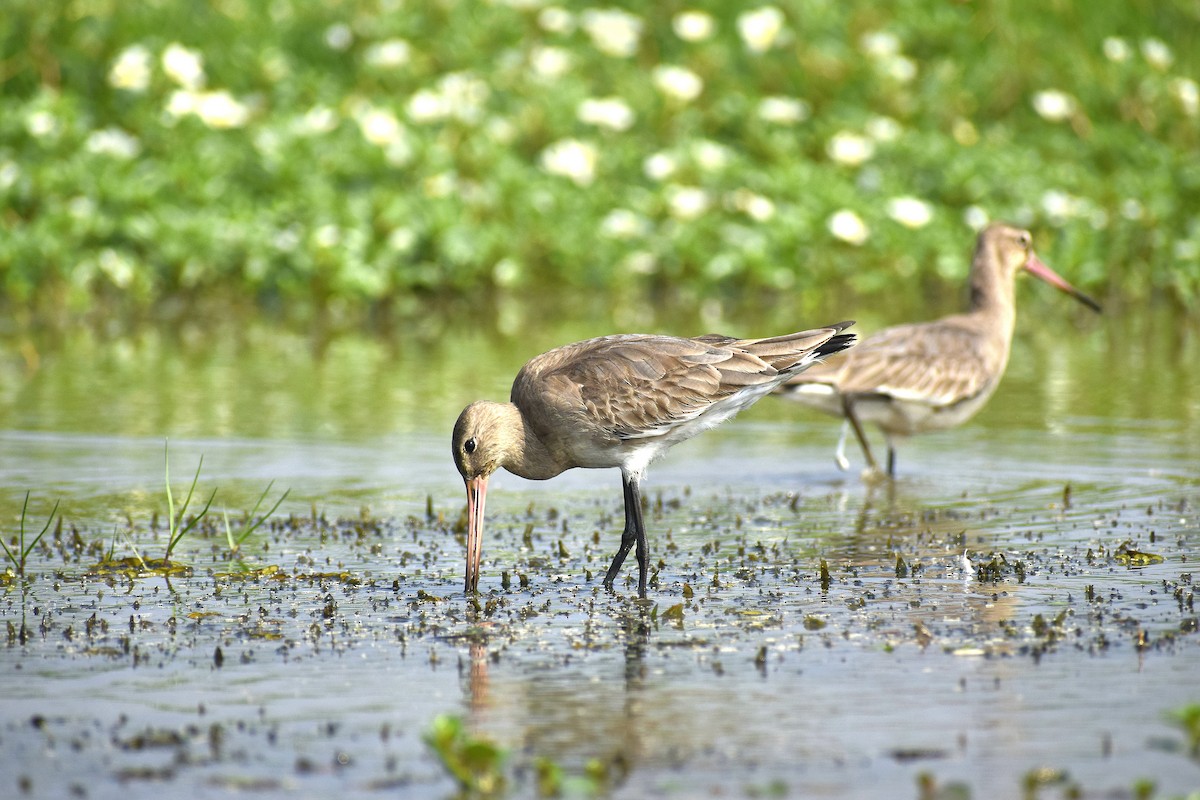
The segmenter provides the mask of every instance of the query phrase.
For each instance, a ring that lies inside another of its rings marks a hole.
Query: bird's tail
[[[853,321],[844,321],[825,327],[764,339],[740,341],[736,343],[738,347],[766,362],[780,372],[797,373],[820,359],[839,352],[854,344],[856,335],[840,332],[853,325]]]

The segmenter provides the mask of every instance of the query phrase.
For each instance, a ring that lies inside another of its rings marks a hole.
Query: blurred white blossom
[[[60,131],[60,122],[51,112],[44,110],[38,110],[29,113],[26,117],[25,122],[26,130],[34,137],[39,139],[54,138]]]
[[[990,218],[986,210],[977,205],[972,205],[963,210],[963,221],[968,227],[977,232],[983,229],[989,223]]]
[[[108,81],[111,86],[128,91],[141,92],[147,89],[151,78],[151,63],[152,59],[150,51],[142,45],[133,45],[122,51],[113,62],[108,74]]]
[[[348,25],[341,23],[337,23],[327,28],[324,33],[324,41],[329,48],[338,51],[345,51],[353,44],[353,33]]]
[[[342,233],[338,226],[331,224],[325,224],[316,228],[313,232],[311,239],[314,245],[319,248],[326,249],[332,248],[338,245],[342,239]]]
[[[574,31],[576,24],[574,14],[558,6],[547,6],[538,13],[538,25],[544,30],[548,32],[563,35],[569,34]]]
[[[1171,90],[1179,102],[1185,114],[1189,116],[1197,116],[1200,111],[1200,87],[1195,80],[1188,78],[1176,78],[1170,83]]]
[[[85,149],[89,152],[109,156],[123,160],[130,160],[136,157],[140,152],[140,143],[138,139],[130,134],[120,129],[111,127],[105,129],[93,131],[88,137],[85,143]]]
[[[836,133],[827,144],[826,150],[829,157],[834,161],[841,164],[853,166],[859,165],[870,159],[874,155],[875,145],[870,138],[845,130]]]
[[[879,115],[871,118],[866,124],[865,129],[867,135],[877,142],[882,143],[892,142],[900,136],[902,129],[899,123],[891,117]]]
[[[765,6],[758,9],[740,14],[737,19],[738,32],[747,48],[756,53],[762,53],[772,48],[776,43],[783,28],[785,19],[783,13],[777,8],[773,6]]]
[[[870,232],[864,221],[853,211],[846,209],[841,209],[833,214],[827,221],[828,230],[835,238],[856,246],[862,245],[869,238]]]
[[[406,253],[411,251],[415,246],[418,238],[416,232],[410,228],[401,226],[394,229],[389,233],[387,240],[388,247],[393,250],[400,253]]]
[[[745,188],[739,188],[733,192],[730,198],[730,204],[734,209],[743,213],[758,222],[767,222],[775,216],[776,208],[774,203],[768,198]]]
[[[708,192],[700,187],[677,185],[673,185],[667,188],[667,202],[669,213],[674,217],[681,220],[692,220],[704,214],[709,208],[711,204]]]
[[[918,198],[911,196],[900,196],[889,199],[886,208],[887,215],[895,221],[911,229],[915,229],[923,227],[931,221],[933,216],[933,210],[930,204]]]
[[[1104,55],[1111,61],[1117,63],[1122,63],[1128,61],[1132,53],[1130,46],[1123,38],[1111,36],[1105,38],[1102,45]]]
[[[125,288],[129,286],[136,273],[135,265],[127,255],[110,248],[105,248],[99,254],[97,265],[102,272],[119,288]]]
[[[796,124],[804,121],[810,117],[810,107],[808,103],[801,99],[779,96],[768,96],[759,101],[757,111],[758,117],[763,120],[774,124],[787,125]]]
[[[1049,121],[1056,122],[1068,119],[1074,112],[1076,108],[1076,101],[1070,94],[1057,90],[1043,90],[1038,92],[1033,96],[1032,103],[1034,110],[1043,118]]]
[[[900,52],[900,41],[896,35],[887,31],[872,31],[862,35],[859,40],[859,46],[863,53],[869,57],[877,59],[882,59],[897,56]]]
[[[581,14],[581,25],[596,48],[606,55],[625,58],[634,55],[637,51],[643,26],[642,18],[623,10],[614,8],[606,9],[588,9]]]
[[[386,147],[407,134],[404,127],[394,113],[389,109],[373,107],[367,107],[357,115],[356,121],[365,140],[378,147]]]
[[[164,72],[171,80],[184,89],[192,91],[197,91],[205,85],[205,77],[202,55],[197,51],[189,49],[178,43],[172,43],[167,46],[162,55],[161,61]]]
[[[591,144],[574,139],[564,139],[553,143],[543,150],[540,159],[541,165],[548,173],[570,179],[579,186],[589,186],[594,180],[598,156],[596,148]]]
[[[530,64],[536,76],[546,79],[556,79],[566,73],[572,65],[572,57],[569,51],[564,48],[553,46],[537,46],[530,51]]]
[[[700,95],[703,89],[703,81],[697,74],[684,67],[672,65],[660,65],[653,70],[653,80],[656,87],[662,93],[670,98],[684,102],[690,102]]]
[[[635,123],[635,114],[631,107],[621,99],[616,97],[606,98],[587,98],[577,108],[577,118],[583,123],[619,132],[628,130]]]
[[[690,144],[690,155],[700,169],[705,172],[715,172],[725,168],[732,158],[732,153],[728,147],[719,143],[705,139],[700,139]]]
[[[621,240],[626,240],[645,236],[651,229],[650,220],[642,215],[630,210],[618,208],[609,212],[601,222],[600,231],[605,237]]]
[[[1170,67],[1174,59],[1173,55],[1168,45],[1160,39],[1154,38],[1146,38],[1141,43],[1141,50],[1143,57],[1152,67],[1164,71]]]
[[[670,177],[678,170],[679,164],[675,156],[665,152],[658,152],[647,157],[643,162],[643,171],[651,180],[661,181]]]
[[[0,165],[0,191],[6,190],[12,187],[20,177],[21,173],[20,167],[13,161],[9,160],[4,160]]]
[[[704,41],[711,38],[715,30],[715,22],[712,16],[706,12],[695,10],[688,10],[676,14],[672,20],[672,26],[675,33],[682,40],[692,42]]]
[[[206,126],[217,129],[243,128],[249,118],[249,108],[226,90],[209,92],[201,92],[195,95],[194,112]]]
[[[304,133],[312,135],[327,133],[335,129],[339,122],[338,114],[332,109],[326,106],[319,105],[311,108],[301,117],[298,128]]]
[[[470,123],[476,122],[482,117],[484,106],[490,95],[490,88],[487,83],[467,71],[444,74],[439,80],[435,88],[419,90],[410,97],[406,110],[409,117],[414,123],[429,123],[451,118]]]
[[[409,64],[411,57],[411,45],[403,39],[394,38],[369,45],[364,54],[364,60],[368,65],[378,68],[396,68]]]

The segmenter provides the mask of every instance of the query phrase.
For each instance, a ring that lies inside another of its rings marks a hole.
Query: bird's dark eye
[[[468,454],[472,454],[476,450],[477,444],[476,439],[473,437],[466,440],[464,444],[464,451]]]

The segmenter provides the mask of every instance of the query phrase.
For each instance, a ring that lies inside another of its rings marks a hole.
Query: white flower
[[[1102,45],[1104,54],[1110,61],[1117,63],[1122,63],[1128,61],[1131,56],[1131,48],[1123,38],[1110,36],[1105,38]]]
[[[739,188],[733,192],[730,198],[730,203],[733,208],[745,214],[758,222],[766,222],[774,217],[776,209],[775,204],[768,198],[744,188]]]
[[[583,123],[616,131],[626,131],[634,124],[635,115],[631,107],[620,98],[611,97],[609,98],[590,98],[583,101],[577,108],[577,118]]]
[[[600,225],[600,231],[602,235],[613,239],[626,240],[645,236],[651,229],[650,221],[642,215],[626,209],[614,209],[605,216]]]
[[[142,92],[148,87],[151,77],[151,53],[147,48],[141,45],[134,45],[125,49],[118,55],[108,73],[108,82],[113,87],[129,91]]]
[[[707,191],[699,187],[674,185],[667,188],[667,199],[668,209],[671,215],[680,220],[693,220],[707,211],[710,205],[710,199]]]
[[[1141,52],[1147,63],[1159,70],[1167,70],[1173,62],[1173,55],[1167,44],[1158,38],[1146,38],[1141,43]]]
[[[883,116],[874,116],[865,126],[866,133],[877,142],[884,143],[895,141],[900,135],[902,131],[900,124],[891,117]]]
[[[452,171],[446,171],[427,177],[422,184],[422,188],[426,196],[433,198],[443,198],[460,191],[460,183],[456,174]]]
[[[933,210],[930,204],[918,198],[910,196],[900,196],[892,198],[888,201],[886,211],[891,218],[902,225],[911,229],[922,228],[932,220]]]
[[[885,74],[900,83],[910,83],[917,75],[917,64],[911,59],[901,54],[881,61],[881,64]]]
[[[1049,121],[1056,122],[1066,120],[1074,113],[1076,106],[1075,99],[1067,93],[1057,90],[1044,90],[1038,92],[1033,96],[1032,103],[1034,110],[1043,118]]]
[[[161,59],[163,70],[171,80],[184,89],[194,91],[201,89],[205,83],[205,77],[202,55],[197,51],[191,50],[177,43],[173,43],[168,45],[164,51]]]
[[[893,57],[900,53],[900,41],[895,34],[885,31],[872,31],[862,35],[859,40],[859,45],[862,52],[871,58],[882,59]]]
[[[411,58],[411,48],[408,42],[403,39],[394,38],[373,44],[367,48],[364,54],[364,60],[368,65],[378,68],[395,68],[403,66],[409,63]]]
[[[848,131],[838,131],[827,144],[826,151],[830,158],[836,162],[847,165],[856,166],[862,164],[874,155],[875,145],[871,139]]]
[[[0,191],[6,190],[12,187],[20,177],[21,173],[20,167],[14,162],[10,160],[6,160],[0,163]]]
[[[638,48],[644,21],[639,17],[621,9],[611,8],[609,9],[589,9],[583,12],[581,22],[583,28],[596,48],[606,55],[617,57],[629,57],[635,54]]]
[[[110,248],[106,248],[99,254],[98,265],[99,269],[119,288],[125,288],[131,283],[136,273],[135,266],[129,257]]]
[[[506,287],[515,285],[521,277],[522,269],[520,263],[514,259],[510,258],[503,258],[494,265],[492,272],[493,281],[497,286]]]
[[[547,46],[537,46],[530,52],[530,64],[534,72],[538,77],[546,79],[555,79],[566,73],[570,69],[572,62],[572,57],[569,51],[561,47]]]
[[[854,211],[843,209],[834,213],[827,222],[828,231],[836,238],[855,246],[861,245],[869,238],[870,232],[864,221]]]
[[[32,112],[27,116],[25,121],[27,131],[34,137],[39,139],[55,137],[58,133],[60,125],[58,119],[49,111],[41,110]]]
[[[136,157],[140,151],[140,143],[137,138],[117,128],[107,128],[92,132],[88,137],[85,143],[85,148],[92,153],[106,155],[123,160],[130,160]]]
[[[784,21],[784,15],[779,9],[773,6],[765,6],[756,10],[742,13],[737,17],[737,25],[739,33],[743,41],[752,52],[759,53],[765,52],[774,46],[783,28]]]
[[[348,49],[353,42],[353,33],[348,25],[339,23],[332,25],[325,30],[324,37],[325,43],[331,49],[338,51],[344,51]]]
[[[314,245],[325,250],[336,246],[341,242],[342,238],[341,230],[335,224],[324,224],[315,229],[311,237]]]
[[[441,96],[436,91],[429,89],[421,89],[411,96],[406,107],[407,115],[413,122],[422,123],[430,122],[442,119],[448,114]]]
[[[575,17],[568,11],[558,6],[550,6],[543,9],[538,15],[538,25],[547,32],[564,35],[571,33],[575,28]]]
[[[990,220],[989,216],[985,209],[977,205],[971,205],[966,208],[963,213],[963,221],[968,227],[977,232],[981,230],[987,225]]]
[[[653,70],[653,80],[657,89],[669,98],[685,102],[690,102],[700,95],[703,89],[703,81],[698,75],[685,67],[670,65],[660,65]]]
[[[327,106],[319,105],[308,110],[299,121],[299,127],[302,132],[311,135],[327,133],[335,129],[339,121],[337,113]]]
[[[790,125],[805,121],[810,115],[810,107],[808,103],[796,98],[777,96],[769,96],[763,98],[759,103],[757,110],[758,117],[766,122],[783,125]]]
[[[403,126],[393,112],[387,109],[369,107],[357,116],[356,120],[364,139],[375,146],[385,147],[401,139],[406,133]]]
[[[212,128],[220,129],[239,128],[244,126],[249,118],[249,111],[248,107],[236,99],[227,91],[223,91],[203,92],[196,96],[195,112],[204,124]]]
[[[1176,97],[1186,115],[1195,117],[1200,111],[1200,87],[1195,80],[1188,78],[1175,78],[1170,85],[1171,91]]]
[[[588,186],[594,181],[596,164],[598,156],[596,148],[591,144],[574,139],[564,139],[553,143],[543,150],[540,159],[542,168],[551,174],[568,178],[579,186]]]
[[[715,21],[711,15],[703,11],[690,10],[677,13],[672,20],[672,26],[675,33],[682,40],[692,42],[704,41],[710,38],[715,30]]]
[[[728,164],[732,157],[730,149],[724,145],[708,140],[702,139],[693,143],[690,147],[690,155],[703,172],[714,172],[725,168]]]
[[[651,180],[661,181],[671,177],[678,169],[678,160],[671,154],[664,152],[659,152],[647,157],[643,163],[643,171]]]
[[[178,118],[194,113],[196,108],[198,93],[182,89],[173,91],[169,97],[165,110],[170,116]]]
[[[439,80],[438,88],[452,116],[464,122],[476,122],[482,115],[484,105],[490,96],[490,86],[484,81],[467,72],[448,73]]]
[[[388,247],[396,252],[405,253],[410,252],[417,242],[417,233],[410,228],[406,227],[399,227],[392,230],[389,234],[387,240]]]

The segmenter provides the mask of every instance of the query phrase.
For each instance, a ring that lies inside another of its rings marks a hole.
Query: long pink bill
[[[1074,287],[1041,261],[1035,254],[1031,253],[1025,265],[1025,269],[1035,276],[1073,297],[1097,313],[1102,313],[1101,306],[1090,297]]]
[[[468,524],[466,554],[465,591],[469,594],[477,591],[480,571],[484,514],[488,481],[487,477],[479,476],[465,481],[468,501]]]

